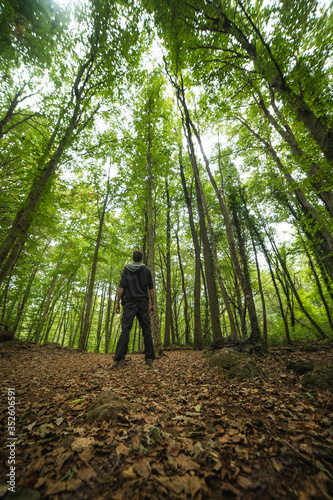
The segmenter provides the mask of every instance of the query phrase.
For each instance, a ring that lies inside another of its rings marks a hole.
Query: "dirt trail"
[[[113,355],[86,353],[13,341],[0,344],[1,382],[1,429],[0,498],[15,499],[15,494],[6,492],[9,450],[6,446],[8,409],[7,388],[15,388],[16,418],[15,427],[15,489],[30,499],[156,499],[287,499],[333,498],[333,417],[332,392],[303,389],[300,383],[300,377],[287,370],[279,352],[275,350],[275,357],[266,356],[255,360],[265,370],[276,374],[271,378],[231,383],[224,380],[225,371],[210,367],[200,351],[169,351],[150,368],[145,368],[143,355],[129,355],[126,367],[112,372]],[[86,414],[99,395],[109,391],[132,404],[130,409],[119,414],[110,421],[87,421]],[[328,364],[332,363],[333,351],[321,351],[312,353],[292,353],[295,358]]]

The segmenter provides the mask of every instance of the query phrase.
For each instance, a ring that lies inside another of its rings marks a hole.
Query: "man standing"
[[[126,265],[122,272],[121,278],[117,294],[116,309],[116,313],[120,314],[120,298],[123,306],[123,313],[121,322],[122,326],[121,334],[117,344],[115,355],[115,363],[114,367],[120,367],[125,366],[125,358],[128,347],[130,331],[135,317],[137,317],[143,333],[145,349],[145,364],[151,367],[155,356],[151,330],[149,311],[153,315],[155,311],[155,292],[151,273],[150,269],[141,262],[143,257],[143,252],[139,250],[133,251],[133,262]],[[151,300],[151,306],[149,310],[149,303],[148,288]]]

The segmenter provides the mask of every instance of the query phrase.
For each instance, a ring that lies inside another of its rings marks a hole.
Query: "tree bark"
[[[265,147],[266,151],[274,160],[280,171],[292,188],[300,205],[310,221],[312,220],[312,225],[317,234],[319,233],[319,238],[325,240],[326,245],[321,245],[327,256],[327,258],[330,262],[330,266],[333,267],[333,259],[332,255],[333,249],[333,237],[321,216],[312,204],[310,203],[301,189],[297,188],[297,184],[291,175],[284,166],[281,161],[275,150],[270,142],[264,139],[257,133],[253,130],[243,118],[238,116],[238,120],[249,130],[251,134],[259,140]]]
[[[333,194],[331,189],[329,189],[329,182],[326,175],[324,177],[319,166],[313,161],[306,158],[306,155],[299,145],[290,127],[285,121],[276,105],[273,91],[271,91],[271,104],[276,114],[284,124],[284,128],[281,127],[270,112],[266,106],[262,95],[257,89],[257,93],[259,98],[258,104],[268,121],[280,135],[289,145],[294,154],[302,161],[299,163],[306,162],[302,169],[309,178],[314,189],[314,193],[319,195],[324,202],[331,216],[333,216]]]
[[[18,212],[12,225],[0,248],[0,287],[4,279],[15,265],[23,247],[33,221],[34,214],[42,197],[49,186],[61,158],[64,152],[70,145],[74,138],[74,131],[79,126],[83,95],[89,83],[92,68],[94,64],[96,47],[92,47],[90,54],[86,62],[82,63],[78,70],[72,90],[72,97],[74,104],[72,115],[55,151],[51,156],[50,160],[47,160],[56,136],[62,125],[61,121],[65,110],[60,115],[54,130],[44,152],[39,161],[39,167],[27,197],[23,205]]]
[[[90,320],[91,310],[95,280],[96,273],[97,269],[99,249],[101,244],[104,222],[107,206],[109,195],[109,179],[107,185],[107,190],[101,214],[100,216],[99,227],[95,248],[89,285],[87,293],[86,306],[85,315],[83,323],[83,328],[80,335],[78,346],[80,349],[85,350],[89,331],[90,327]]]
[[[260,268],[259,266],[257,252],[254,237],[253,231],[252,224],[248,210],[246,201],[243,190],[239,188],[239,193],[244,205],[246,220],[247,220],[250,236],[253,250],[255,258],[256,267],[257,271],[258,285],[261,298],[263,314],[263,340],[266,345],[267,343],[267,317],[266,304],[262,284]]]
[[[164,347],[170,347],[170,332],[172,324],[172,315],[171,292],[171,266],[170,243],[171,225],[170,216],[170,212],[171,208],[170,204],[170,200],[169,185],[167,180],[166,183],[167,210],[166,242],[167,249],[166,258],[166,301],[165,322],[164,343]]]
[[[179,268],[181,273],[182,287],[182,291],[184,299],[184,310],[185,330],[184,334],[185,338],[185,342],[187,346],[190,342],[190,326],[189,315],[188,311],[189,311],[187,295],[184,272],[180,251],[179,238],[178,236],[179,226],[176,234],[177,248],[178,259],[179,263]]]
[[[151,125],[151,121],[148,122],[147,137],[147,157],[148,179],[148,252],[148,266],[150,269],[152,274],[154,285],[155,287],[155,246],[154,248],[155,240],[154,230],[153,207],[153,185],[152,162],[151,154],[152,146]],[[155,312],[152,316],[152,333],[154,342],[154,346],[156,355],[160,355],[163,353],[159,318],[158,311],[158,306],[156,288],[155,291]],[[151,101],[149,101],[149,115],[151,112]]]
[[[183,93],[178,92],[177,96],[179,102],[182,106],[184,112],[183,119],[183,123],[188,142],[189,156],[193,171],[195,180],[196,196],[197,205],[199,217],[200,234],[202,240],[205,272],[209,299],[209,305],[212,325],[213,339],[216,340],[222,337],[221,327],[219,317],[219,308],[216,284],[215,279],[212,262],[212,254],[211,247],[209,242],[205,220],[205,215],[202,196],[202,189],[192,137],[191,122],[185,99],[184,91]]]
[[[226,203],[221,194],[218,188],[215,180],[210,169],[209,163],[202,146],[201,138],[189,116],[185,101],[184,91],[183,87],[181,88],[177,87],[178,91],[179,99],[181,99],[185,102],[183,106],[186,118],[194,132],[202,154],[208,175],[219,201],[221,211],[225,224],[228,243],[231,257],[234,268],[238,278],[241,284],[249,312],[251,327],[251,332],[250,341],[255,342],[261,339],[261,336],[256,313],[252,292],[248,287],[239,262],[234,238],[230,216]]]
[[[285,263],[282,258],[271,235],[266,231],[266,233],[276,254],[278,259],[285,274],[287,278],[292,291],[298,303],[300,308],[303,313],[314,327],[322,338],[324,339],[328,338],[326,334],[308,312],[305,308],[303,304],[295,286],[288,270]]]
[[[219,31],[224,34],[229,34],[238,42],[252,61],[257,71],[267,82],[296,113],[299,119],[304,125],[311,136],[316,142],[330,164],[333,162],[333,128],[327,129],[322,120],[318,118],[309,106],[304,100],[303,96],[298,94],[289,86],[281,69],[274,57],[269,46],[264,40],[262,35],[239,0],[239,3],[246,17],[252,26],[255,41],[251,43],[247,36],[238,25],[227,17],[223,9],[223,5],[221,0],[213,0],[209,3],[214,7],[220,23],[218,27],[215,23],[214,26],[214,31]],[[213,19],[210,14],[209,19]],[[330,123],[328,119],[326,123]]]
[[[181,157],[181,149],[179,155],[179,162],[181,179],[187,208],[189,216],[189,220],[192,238],[195,254],[195,272],[194,295],[194,321],[193,334],[194,338],[193,345],[193,350],[199,350],[202,348],[201,331],[201,315],[200,302],[201,288],[200,265],[200,248],[194,222],[192,206],[187,187]]]
[[[279,304],[279,306],[285,329],[287,343],[291,346],[291,340],[288,323],[287,318],[285,314],[282,301],[280,292],[276,282],[271,260],[263,238],[258,229],[254,225],[254,230],[263,252],[267,263],[269,267],[269,269],[273,284]]]

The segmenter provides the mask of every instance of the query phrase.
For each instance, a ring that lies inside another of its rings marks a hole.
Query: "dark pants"
[[[139,301],[137,302],[128,302],[123,305],[123,311],[121,323],[122,325],[122,331],[116,347],[115,360],[118,361],[124,359],[126,355],[128,347],[130,331],[131,330],[134,318],[137,317],[143,333],[145,349],[145,359],[154,359],[154,349],[152,337],[151,328],[149,309],[149,303],[145,301]]]

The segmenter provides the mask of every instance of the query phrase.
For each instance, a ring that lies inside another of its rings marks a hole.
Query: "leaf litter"
[[[130,354],[125,368],[112,371],[113,355],[87,353],[66,349],[49,349],[33,344],[15,341],[0,345],[0,352],[7,352],[2,361],[1,433],[5,444],[7,419],[6,396],[8,387],[16,387],[16,487],[26,498],[75,499],[218,499],[292,499],[333,498],[333,418],[332,395],[330,391],[304,388],[300,383],[301,377],[288,369],[277,349],[274,355],[257,357],[255,361],[265,372],[276,373],[276,377],[247,379],[238,382],[225,380],[226,370],[209,366],[202,353],[188,350],[171,351],[155,361],[152,368],[145,368],[143,355]],[[333,350],[311,352],[293,352],[294,359],[327,364],[332,363]],[[1,449],[0,482],[0,498],[9,498],[12,493],[6,493],[8,458],[5,445]],[[102,401],[103,413],[99,419],[95,414],[98,401]]]

